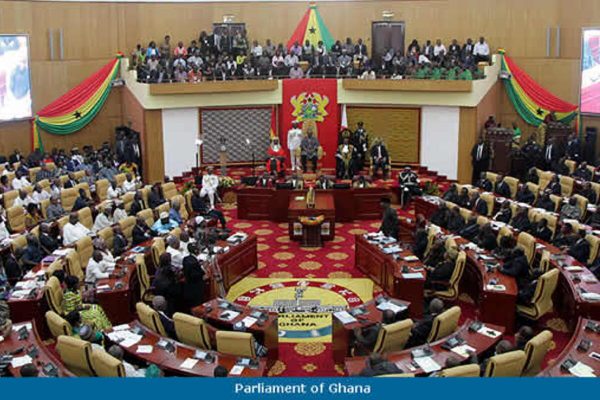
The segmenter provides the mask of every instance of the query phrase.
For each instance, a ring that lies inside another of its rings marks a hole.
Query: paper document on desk
[[[196,359],[191,358],[187,358],[180,366],[180,368],[187,369],[193,369],[196,364],[197,364],[198,360]]]
[[[600,301],[600,294],[598,293],[594,293],[589,292],[585,293],[583,293],[582,292],[581,297],[585,300],[593,302]]]
[[[25,327],[27,331],[33,330],[32,329],[32,325],[30,322],[26,322],[28,323],[25,323],[13,325],[12,330],[15,332],[17,332],[24,327]]]
[[[404,261],[411,262],[419,261],[419,258],[417,256],[411,255],[412,256],[407,256],[403,258]]]
[[[403,273],[402,276],[405,279],[423,279],[424,277],[422,273],[418,272],[419,273]]]
[[[96,290],[101,292],[102,291],[106,291],[111,289],[110,285],[106,284],[104,284],[96,287]]]
[[[491,338],[495,338],[499,337],[502,333],[498,331],[484,325],[477,331],[478,333]]]
[[[240,313],[236,311],[227,310],[222,313],[219,318],[226,321],[230,321],[234,319],[240,315]]]
[[[483,254],[484,255],[480,255],[480,258],[485,261],[490,261],[495,260],[495,257]]]
[[[573,375],[577,377],[597,377],[594,373],[594,369],[585,364],[581,362],[577,362],[577,364],[569,369],[569,372]]]
[[[451,351],[461,356],[466,358],[469,357],[469,352],[475,352],[476,349],[466,344],[464,344],[455,347],[451,349]]]
[[[546,246],[545,245],[540,243],[536,243],[536,247],[535,245],[536,250],[540,250],[546,248]]]
[[[488,284],[486,287],[487,290],[492,291],[501,292],[506,290],[506,289],[505,285],[494,285]]]
[[[415,358],[414,361],[425,373],[429,373],[441,370],[441,366],[430,357],[424,357],[420,358]]]
[[[390,310],[396,313],[406,310],[407,306],[395,304],[389,301],[386,302],[383,302],[377,305],[377,310],[378,308],[381,312],[382,311]]]
[[[384,254],[392,254],[399,253],[403,250],[397,245],[393,245],[395,246],[386,247],[382,249]]]
[[[120,324],[122,325],[113,326],[112,329],[114,331],[125,331],[129,329],[130,328],[129,324]]]
[[[11,362],[11,367],[16,369],[21,367],[32,362],[32,358],[28,355],[24,355],[26,356],[18,357],[14,357]]]
[[[229,375],[241,375],[244,369],[244,366],[236,365],[234,366],[233,366],[229,373],[231,374]]]
[[[122,347],[130,347],[136,344],[140,341],[141,341],[142,337],[143,336],[139,335],[131,333],[132,334],[119,343]]]
[[[152,353],[153,349],[153,346],[149,345],[139,345],[137,348],[136,353],[141,354],[148,354]]]
[[[350,314],[346,311],[341,311],[334,313],[334,315],[343,324],[348,324],[353,323],[358,321]]]
[[[27,297],[31,292],[31,290],[14,290],[11,294],[11,298],[16,299],[23,299]]]
[[[253,317],[249,316],[247,316],[241,321],[246,328],[253,326],[257,321],[257,319]]]
[[[568,266],[570,267],[565,267],[564,269],[569,272],[579,272],[583,271],[583,268],[580,266]]]

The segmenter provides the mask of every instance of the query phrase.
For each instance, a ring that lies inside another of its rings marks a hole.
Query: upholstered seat
[[[81,208],[78,212],[79,222],[87,228],[91,230],[94,224],[94,222],[91,210],[89,207]]]
[[[90,199],[92,198],[89,184],[86,182],[82,182],[84,183],[78,183],[75,187],[76,190],[78,195],[79,195],[79,190],[82,189],[85,191],[86,196]]]
[[[145,256],[142,254],[136,256],[135,260],[137,276],[140,289],[140,299],[145,302],[151,302],[152,298],[150,291],[151,285],[151,281],[145,261]]]
[[[190,315],[181,313],[174,313],[173,318],[174,324],[177,337],[180,341],[186,344],[206,350],[210,350],[212,348],[206,322],[202,319],[194,317]]]
[[[75,242],[75,247],[76,251],[79,256],[79,263],[82,268],[86,268],[89,261],[92,256],[94,249],[91,237],[90,236],[86,236]]]
[[[25,209],[21,206],[13,206],[6,210],[6,214],[8,227],[11,233],[19,233],[25,231],[26,228],[25,223],[25,214],[26,216]]]
[[[388,353],[403,350],[406,343],[410,337],[411,330],[413,326],[413,322],[410,318],[387,325],[383,325],[379,331],[378,337],[374,347],[373,351],[379,353]]]
[[[57,338],[62,335],[71,336],[72,334],[72,326],[60,315],[53,311],[46,311],[45,316],[46,322],[51,333],[54,338]]]
[[[11,249],[14,253],[18,249],[22,249],[26,247],[27,245],[27,239],[26,234],[22,234],[13,238],[10,244]]]
[[[557,285],[559,273],[558,269],[552,269],[545,273],[538,279],[535,291],[530,305],[517,305],[517,312],[529,319],[537,320],[548,312],[552,310],[553,306],[553,302],[552,297]]]
[[[577,162],[573,160],[565,160],[565,164],[567,167],[569,171],[569,174],[573,174],[575,171],[577,166]]]
[[[34,168],[29,168],[29,180],[31,183],[35,183],[36,181],[37,174],[41,169],[41,167],[32,167]]]
[[[525,363],[522,374],[524,376],[535,376],[540,372],[544,359],[551,347],[553,336],[552,332],[548,330],[544,330],[527,342],[524,349],[526,357]]]
[[[555,207],[553,211],[556,212],[558,212],[559,211],[561,206],[562,206],[562,197],[552,194],[550,195],[550,199],[553,203]]]
[[[49,309],[59,315],[64,315],[63,306],[63,291],[59,281],[56,277],[52,276],[47,280],[44,290],[44,295],[46,299]]]
[[[56,350],[58,353],[63,363],[67,369],[76,375],[82,377],[88,377],[96,375],[94,368],[92,357],[92,348],[90,343],[74,337],[62,335],[57,338]]]
[[[103,239],[108,249],[112,249],[113,248],[114,236],[114,232],[112,227],[107,227],[98,231],[97,235]]]
[[[3,196],[4,208],[7,209],[11,208],[13,206],[14,202],[19,196],[19,192],[16,190],[12,190],[4,193],[3,192]]]
[[[101,377],[118,377],[122,378],[126,377],[124,366],[122,361],[116,358],[109,354],[105,351],[100,349],[92,349],[92,362],[95,372],[96,376]]]
[[[127,192],[121,196],[121,201],[123,202],[125,210],[129,213],[130,210],[133,203],[135,194],[132,192]]]
[[[590,247],[589,256],[587,262],[588,265],[592,264],[596,259],[598,255],[600,246],[600,238],[594,235],[589,234],[585,236],[588,242]]]
[[[153,309],[149,306],[139,301],[136,305],[136,309],[138,317],[141,323],[146,327],[152,331],[162,336],[167,336],[165,329],[159,316],[158,312]]]
[[[497,355],[490,357],[484,374],[485,377],[520,377],[525,363],[525,352],[521,350],[517,350]]]
[[[45,199],[40,202],[40,210],[42,215],[44,219],[46,219],[48,218],[47,213],[47,209],[50,204],[50,200],[49,199]]]
[[[135,217],[131,216],[130,216],[120,221],[119,222],[119,226],[120,226],[123,233],[128,240],[130,243],[132,239],[132,233],[134,226],[135,228],[136,221]]]
[[[120,188],[126,180],[126,174],[124,173],[120,173],[115,175],[114,176],[114,181],[116,184],[116,186]]]
[[[457,328],[461,313],[461,308],[458,306],[453,306],[447,310],[442,313],[438,315],[434,318],[433,323],[427,342],[430,343],[440,339],[453,333]]]
[[[448,286],[445,290],[435,291],[431,294],[433,297],[437,297],[449,301],[454,301],[458,298],[459,292],[459,285],[463,274],[465,269],[466,259],[466,254],[464,251],[460,251],[455,261],[455,266],[452,274],[449,281]]]
[[[547,272],[550,268],[550,252],[547,250],[543,250],[542,253],[540,260],[539,266],[539,270],[543,273]]]
[[[451,368],[448,368],[441,371],[438,376],[441,377],[480,377],[480,366],[477,364],[469,364],[467,365],[463,365]]]
[[[584,221],[586,216],[587,211],[587,207],[589,202],[587,198],[578,194],[577,194],[573,196],[576,200],[577,201],[577,205],[581,212],[581,216],[580,221]]]
[[[574,186],[574,179],[570,177],[566,176],[561,176],[560,178],[561,192],[561,196],[565,197],[569,197],[572,195]]]
[[[165,243],[164,239],[159,237],[154,239],[151,246],[152,256],[153,262],[155,267],[158,268],[159,264],[160,255],[162,255],[166,250]]]
[[[189,214],[184,196],[180,194],[177,195],[171,198],[170,202],[171,206],[176,200],[179,204],[179,211],[180,215],[183,220],[187,220],[189,218]]]
[[[165,212],[168,213],[170,209],[170,204],[167,202],[161,204],[154,209],[155,219],[159,219],[161,213]]]
[[[523,250],[530,266],[532,265],[535,255],[536,242],[535,238],[531,235],[525,232],[520,232],[517,239],[517,246]]]
[[[460,208],[459,210],[460,214],[466,222],[467,221],[471,218],[472,214],[472,211],[465,208]]]
[[[528,187],[530,191],[534,196],[534,202],[537,201],[538,196],[540,191],[540,186],[531,182],[525,182],[526,186]]]
[[[486,204],[487,208],[487,216],[489,217],[493,215],[494,207],[494,197],[492,194],[488,193],[482,193],[480,197]]]
[[[178,195],[178,192],[176,186],[174,182],[165,182],[167,183],[163,183],[161,187],[162,187],[163,196],[166,200],[170,200],[174,197]]]
[[[80,282],[83,282],[85,277],[84,271],[84,267],[80,261],[80,257],[77,251],[71,251],[65,256],[66,266],[66,270],[68,274],[74,276],[78,278]]]
[[[501,243],[501,239],[506,236],[513,236],[512,231],[506,226],[502,226],[499,231],[497,235],[497,244],[500,245]]]
[[[511,198],[514,199],[516,198],[516,194],[518,189],[519,180],[517,178],[508,176],[504,178],[504,181],[508,186],[510,188]]]
[[[108,196],[107,197],[107,192],[110,185],[110,182],[106,179],[100,179],[95,182],[95,189],[96,195],[98,198],[100,202],[102,202],[106,200]]]
[[[63,208],[67,211],[71,211],[76,200],[78,196],[78,192],[76,188],[67,188],[61,190],[61,203]]]
[[[139,211],[135,216],[143,218],[147,225],[150,227],[155,223],[153,211],[150,209],[146,209]]]
[[[242,357],[256,358],[255,347],[255,341],[253,335],[250,333],[245,332],[223,331],[217,331],[216,334],[217,351],[221,353]]]

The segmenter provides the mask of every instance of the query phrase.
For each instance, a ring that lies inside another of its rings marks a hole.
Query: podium
[[[492,154],[490,170],[496,172],[496,173],[509,174],[511,170],[511,155],[513,132],[511,129],[501,128],[491,128],[486,131],[486,137],[490,145]]]
[[[548,138],[553,138],[556,145],[560,148],[565,149],[567,145],[569,137],[574,130],[570,126],[563,123],[554,121],[555,122],[549,122],[545,130],[545,142],[547,142]]]

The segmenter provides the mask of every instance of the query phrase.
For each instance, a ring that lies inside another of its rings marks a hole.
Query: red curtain
[[[337,102],[337,80],[333,79],[287,79],[283,81],[283,102],[280,111],[280,140],[287,151],[287,132],[291,128],[292,122],[298,118],[293,115],[297,108],[296,104],[300,104],[299,99],[304,99],[303,103],[312,102],[312,109],[316,111],[317,117],[322,117],[323,121],[316,123],[318,139],[325,153],[323,160],[323,167],[328,168],[335,168],[335,154],[337,147],[337,143],[339,124],[339,108]],[[314,116],[315,112],[309,113],[304,113],[305,116]],[[327,115],[322,114],[323,109]],[[328,104],[322,107],[325,102]]]

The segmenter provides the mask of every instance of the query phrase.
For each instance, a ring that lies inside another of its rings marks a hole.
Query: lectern
[[[486,136],[490,145],[492,153],[491,165],[490,170],[498,173],[509,174],[511,170],[511,152],[513,133],[512,129],[500,128],[491,128],[486,131]]]

